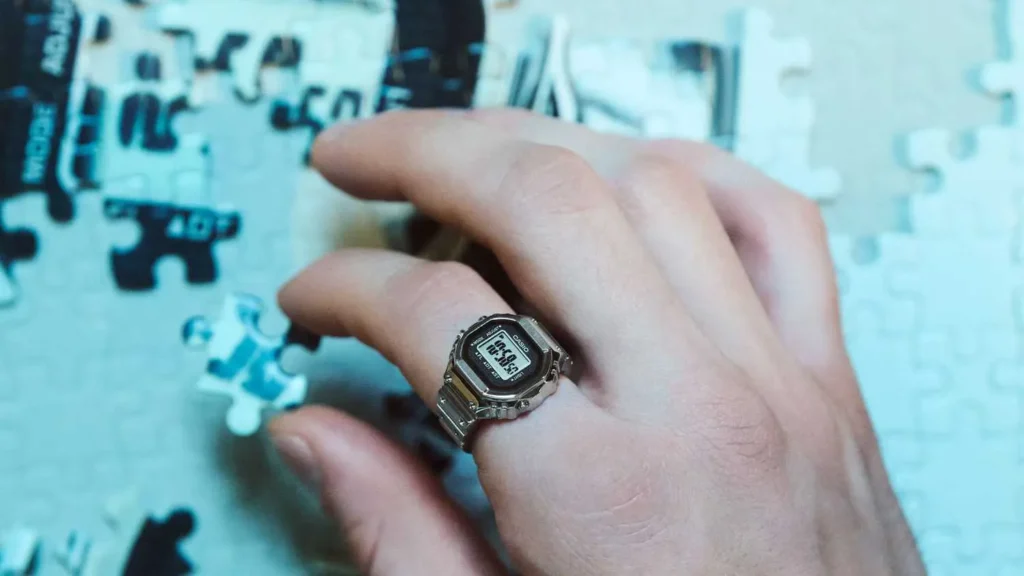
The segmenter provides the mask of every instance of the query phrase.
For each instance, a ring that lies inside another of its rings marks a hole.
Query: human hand
[[[332,183],[359,198],[409,200],[430,216],[462,230],[493,251],[523,296],[584,366],[575,384],[564,378],[557,391],[534,411],[516,420],[486,423],[473,448],[482,484],[494,507],[498,527],[516,568],[526,574],[789,574],[924,574],[922,563],[889,482],[841,335],[834,275],[818,207],[720,150],[700,143],[637,141],[514,111],[450,112],[396,112],[324,132],[314,148],[313,163]],[[311,406],[278,418],[270,425],[273,438],[293,467],[318,490],[325,508],[339,520],[364,571],[373,575],[502,573],[502,567],[424,469],[382,434],[341,412]],[[356,336],[395,363],[424,400],[433,407],[455,335],[483,315],[512,311],[487,283],[462,264],[429,262],[384,250],[341,250],[310,266],[280,292],[281,307],[298,323],[322,334]]]

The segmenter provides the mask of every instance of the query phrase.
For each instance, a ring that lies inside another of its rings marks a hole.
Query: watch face
[[[463,358],[480,378],[492,389],[508,390],[530,381],[540,372],[542,355],[536,346],[516,322],[511,320],[504,320],[488,324],[468,334],[463,352]]]

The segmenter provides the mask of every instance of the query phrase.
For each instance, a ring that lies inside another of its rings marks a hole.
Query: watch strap
[[[459,389],[455,381],[457,377],[450,369],[446,373],[444,382],[439,392],[437,403],[441,425],[464,451],[469,451],[468,440],[471,436],[479,420],[475,411],[476,403],[472,403]]]

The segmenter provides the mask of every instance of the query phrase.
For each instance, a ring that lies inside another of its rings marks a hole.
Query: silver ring
[[[536,319],[522,315],[497,314],[483,317],[459,334],[453,345],[437,401],[437,410],[442,426],[463,450],[470,451],[474,433],[481,419],[513,419],[533,410],[556,390],[561,376],[571,371],[572,361],[564,349]]]

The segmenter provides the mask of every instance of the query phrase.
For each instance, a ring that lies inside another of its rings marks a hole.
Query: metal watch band
[[[441,425],[456,442],[462,450],[469,451],[468,442],[478,422],[474,407],[456,387],[452,379],[456,377],[449,370],[446,374],[445,380],[439,392],[437,403]]]

